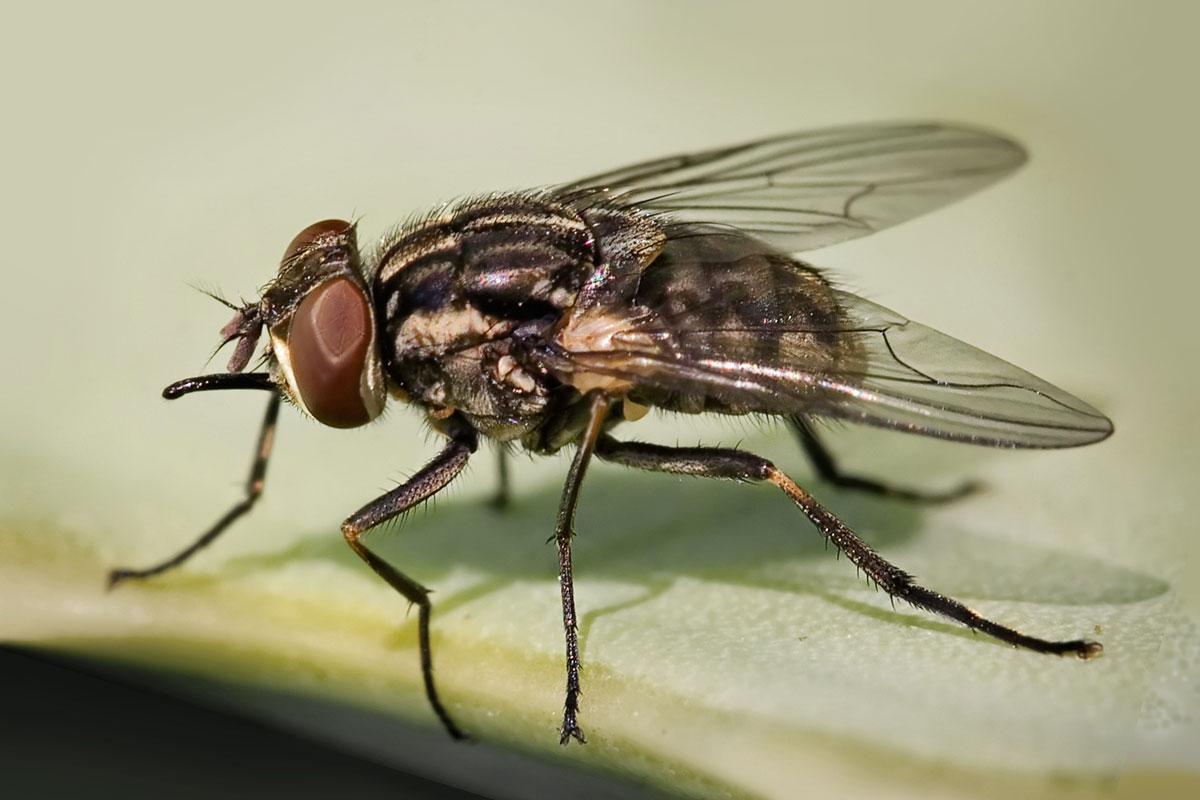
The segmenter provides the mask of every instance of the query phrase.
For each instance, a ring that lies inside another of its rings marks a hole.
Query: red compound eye
[[[299,253],[313,244],[316,240],[325,235],[342,233],[350,228],[351,224],[347,221],[334,219],[328,219],[310,225],[301,231],[291,242],[285,251],[282,262],[286,262],[293,258]]]
[[[368,300],[363,290],[351,280],[343,277],[326,282],[308,293],[295,312],[289,329],[288,340],[293,375],[298,393],[308,411],[319,421],[332,427],[349,428],[364,424],[371,419],[362,395],[362,377],[366,369],[371,333]]]

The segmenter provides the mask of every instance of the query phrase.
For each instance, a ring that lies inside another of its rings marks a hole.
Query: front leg
[[[563,722],[560,731],[560,744],[566,744],[573,738],[582,743],[586,742],[583,732],[577,725],[580,662],[579,658],[577,622],[574,600],[571,551],[571,538],[574,534],[573,525],[581,484],[609,410],[610,399],[601,392],[589,394],[589,417],[567,477],[562,496],[554,536],[558,552],[559,576],[566,643],[566,659],[567,675]]]
[[[478,445],[475,431],[465,426],[452,434],[452,440],[432,461],[402,485],[369,503],[347,519],[342,525],[342,530],[348,544],[373,570],[411,603],[418,605],[418,632],[421,669],[427,698],[436,715],[453,738],[462,739],[467,737],[452,720],[439,699],[433,679],[429,627],[432,608],[426,588],[369,550],[362,541],[363,535],[372,528],[403,513],[428,499],[446,486],[461,472]]]
[[[179,566],[211,543],[241,517],[250,511],[261,496],[265,483],[266,472],[274,440],[281,398],[277,391],[272,391],[261,426],[250,473],[245,484],[243,499],[233,506],[214,524],[189,545],[171,557],[147,568],[117,568],[110,571],[107,585],[110,590],[128,579],[147,579]],[[189,379],[173,384],[164,391],[164,396],[173,399],[187,392],[226,388],[264,388],[265,375],[259,373],[245,374],[222,374]]]

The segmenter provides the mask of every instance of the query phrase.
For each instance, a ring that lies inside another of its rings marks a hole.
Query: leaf
[[[986,794],[1037,790],[1049,773],[1092,781],[1118,772],[1159,642],[1156,619],[1169,604],[1168,585],[1148,572],[1055,545],[1052,536],[1013,537],[1007,525],[1053,532],[1053,509],[1011,502],[1022,491],[996,475],[993,492],[935,511],[809,486],[882,552],[929,583],[999,620],[1048,637],[1096,636],[1105,643],[1106,656],[1091,663],[1018,651],[888,600],[832,555],[786,499],[770,489],[634,474],[600,464],[585,484],[574,550],[584,673],[582,722],[590,744],[563,748],[556,743],[563,684],[561,624],[553,548],[545,543],[557,502],[558,482],[538,479],[501,515],[475,497],[458,496],[371,540],[389,559],[434,589],[433,646],[437,681],[452,715],[485,746],[454,744],[437,725],[421,691],[413,616],[405,617],[404,603],[350,552],[333,524],[263,541],[252,517],[184,569],[105,593],[102,579],[118,546],[99,543],[95,518],[73,523],[8,519],[0,539],[2,639],[162,670],[172,691],[204,696],[301,732],[474,791],[487,790],[463,765],[505,750],[534,756],[537,764],[573,764],[688,796],[786,796],[798,781],[830,781],[830,791],[865,790],[938,763],[944,780],[976,792],[978,775],[989,775]],[[328,729],[329,706],[352,718],[395,719],[388,741],[423,743],[392,748],[358,741],[353,723]],[[161,535],[122,556],[150,561],[186,542]],[[761,435],[745,443],[751,450],[783,450],[781,443]],[[128,485],[106,502],[134,502],[138,487]],[[840,441],[873,443],[885,434],[867,432]],[[988,453],[986,464],[1027,455]]]

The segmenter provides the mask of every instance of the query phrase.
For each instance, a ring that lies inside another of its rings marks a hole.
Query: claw
[[[583,732],[579,727],[572,723],[568,723],[564,721],[564,723],[560,731],[560,745],[567,745],[573,738],[581,744],[586,744],[586,739]]]

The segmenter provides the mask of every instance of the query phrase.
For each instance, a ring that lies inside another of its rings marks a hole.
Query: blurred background
[[[412,796],[535,796],[548,785],[587,795],[793,796],[798,791],[885,796],[1091,795],[1196,789],[1200,598],[1192,502],[1197,471],[1194,196],[1198,178],[1194,35],[1200,15],[1191,3],[1012,2],[1001,4],[922,3],[607,3],[73,4],[10,9],[0,35],[5,290],[0,295],[4,390],[0,397],[0,638],[14,647],[0,659],[0,762],[13,782],[71,779],[127,796],[158,796],[150,773],[206,796],[239,784],[263,796],[406,790]],[[630,431],[652,441],[740,443],[778,460],[878,548],[930,584],[1032,634],[1100,638],[1107,653],[1094,664],[1017,653],[887,602],[831,557],[794,511],[768,491],[595,470],[583,495],[575,562],[584,640],[586,748],[558,748],[562,640],[549,536],[565,459],[516,460],[514,512],[499,519],[482,506],[495,481],[486,450],[435,509],[380,539],[382,549],[435,590],[435,661],[451,709],[484,743],[468,749],[443,741],[420,697],[412,630],[401,605],[346,549],[336,527],[346,514],[417,469],[436,449],[413,412],[399,407],[363,431],[330,431],[285,410],[262,507],[182,572],[105,595],[106,568],[149,563],[177,550],[238,496],[263,404],[254,392],[161,401],[164,384],[203,371],[229,312],[188,285],[254,298],[295,232],[323,217],[358,218],[364,244],[415,212],[469,193],[552,184],[632,161],[823,125],[887,119],[948,119],[997,129],[1025,143],[1033,159],[1018,175],[972,199],[896,229],[810,256],[865,296],[1025,367],[1105,410],[1118,426],[1110,442],[1073,452],[987,452],[874,431],[834,430],[830,442],[853,470],[935,488],[979,477],[988,491],[948,508],[918,509],[821,487],[782,431],[713,420],[650,417]],[[219,747],[231,740],[262,757],[242,760]]]

